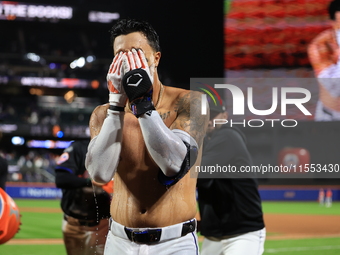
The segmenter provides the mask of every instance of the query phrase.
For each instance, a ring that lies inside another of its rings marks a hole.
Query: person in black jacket
[[[6,188],[6,184],[8,172],[8,164],[6,159],[1,156],[1,153],[0,156],[0,188],[2,188],[5,192]],[[2,137],[2,133],[0,129],[0,141]]]
[[[1,187],[4,191],[6,188],[6,184],[8,172],[8,164],[5,158],[3,158],[0,154],[0,189]]]
[[[205,237],[203,241],[201,255],[217,255],[221,254],[236,255],[259,255],[263,253],[266,233],[264,224],[261,200],[258,190],[257,180],[252,176],[248,174],[241,175],[237,173],[199,173],[198,183],[197,181],[199,209],[201,219],[200,226],[201,235]],[[226,124],[213,126],[213,119],[222,119],[226,120],[228,116],[224,106],[216,106],[210,103],[210,120],[207,133],[204,141],[201,168],[212,166],[227,167],[239,170],[241,166],[248,166],[252,164],[252,160],[246,146],[246,140],[244,135],[238,128],[232,127],[228,127]]]
[[[69,147],[65,149],[63,153],[59,158],[55,169],[56,177],[56,186],[62,189],[61,209],[64,213],[64,217],[62,227],[64,242],[66,249],[68,255],[99,255],[103,254],[107,235],[109,227],[110,209],[111,195],[112,191],[95,183],[91,181],[85,168],[85,159],[89,140],[80,140],[72,143]],[[105,190],[109,191],[108,194]]]

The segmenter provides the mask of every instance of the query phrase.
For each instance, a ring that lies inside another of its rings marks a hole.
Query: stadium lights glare
[[[53,70],[54,69],[57,67],[55,63],[50,63],[49,66],[49,68]]]
[[[28,59],[34,62],[39,62],[41,58],[40,57],[40,56],[35,53],[27,53],[26,55],[27,59]]]
[[[96,60],[96,57],[93,55],[89,55],[88,57],[87,55],[86,62],[91,63]]]
[[[56,149],[63,149],[68,147],[72,142],[73,141],[64,141],[46,140],[29,140],[27,143],[27,147],[30,148],[37,148]]]
[[[58,138],[62,138],[64,136],[64,132],[62,131],[58,131],[56,135]]]
[[[69,91],[66,93],[65,92],[64,99],[65,99],[67,103],[72,103],[76,97],[76,93],[75,95],[74,91],[71,90]]]
[[[23,145],[25,143],[25,139],[22,137],[17,136],[13,136],[11,140],[12,144],[15,145]]]
[[[86,57],[86,61],[84,57],[79,57],[81,58],[76,59],[70,63],[70,68],[74,69],[78,67],[79,68],[81,68],[85,66],[86,62],[89,63],[95,62],[96,58],[94,55],[90,55]]]
[[[81,57],[75,60],[70,63],[70,68],[73,69],[74,69],[78,67],[80,68],[84,67],[86,62],[85,63],[85,58],[83,57]]]

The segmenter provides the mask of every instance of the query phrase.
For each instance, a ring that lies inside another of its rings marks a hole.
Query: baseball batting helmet
[[[12,198],[1,188],[0,189],[0,244],[3,244],[15,236],[15,234],[19,231],[20,223],[20,217],[19,210],[16,204]]]

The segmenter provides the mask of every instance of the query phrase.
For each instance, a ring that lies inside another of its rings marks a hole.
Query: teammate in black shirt
[[[8,165],[7,160],[0,155],[0,188],[1,188],[5,191],[6,184],[8,172]],[[0,140],[1,142],[2,134],[1,129],[0,131]]]
[[[199,209],[201,218],[200,227],[200,232],[205,238],[202,245],[201,255],[218,255],[222,254],[235,255],[259,255],[263,253],[264,249],[264,243],[266,234],[264,225],[261,201],[258,190],[257,180],[248,175],[235,175],[227,172],[219,174],[200,173],[197,184],[198,190]],[[245,138],[244,134],[238,129],[221,125],[213,127],[212,119],[227,119],[227,113],[224,106],[216,106],[210,103],[210,120],[206,137],[204,141],[201,168],[209,166],[232,166],[238,170],[242,166],[248,166],[252,164],[252,159],[246,147]]]
[[[63,153],[59,158],[55,169],[56,175],[56,186],[62,189],[61,207],[64,213],[64,216],[62,228],[65,246],[68,255],[98,255],[103,254],[106,238],[109,226],[110,208],[111,195],[105,191],[102,187],[97,184],[92,182],[87,173],[85,166],[85,158],[89,141],[75,141],[69,147],[65,149]]]
[[[7,177],[8,171],[8,164],[5,158],[3,158],[0,154],[0,189],[1,187],[4,191],[5,190]]]

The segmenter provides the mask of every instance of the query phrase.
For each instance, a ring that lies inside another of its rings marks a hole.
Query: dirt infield
[[[8,245],[42,245],[47,244],[45,245],[54,244],[63,244],[63,240],[61,239],[12,239],[5,244]]]
[[[62,213],[62,212],[61,208],[38,208],[24,207],[20,207],[20,212],[30,212],[47,213]]]
[[[299,239],[312,238],[335,237],[340,237],[340,216],[328,215],[306,215],[272,214],[265,214],[264,216],[267,232],[267,240]],[[61,244],[63,243],[62,239],[12,239],[7,244],[17,245],[24,244]],[[52,209],[47,212],[61,212],[60,209]],[[24,208],[28,211],[34,211],[35,208]]]
[[[267,231],[267,240],[290,239],[305,238],[328,237],[340,237],[340,216],[330,215],[316,215],[274,214],[265,214],[264,217],[265,222]]]

